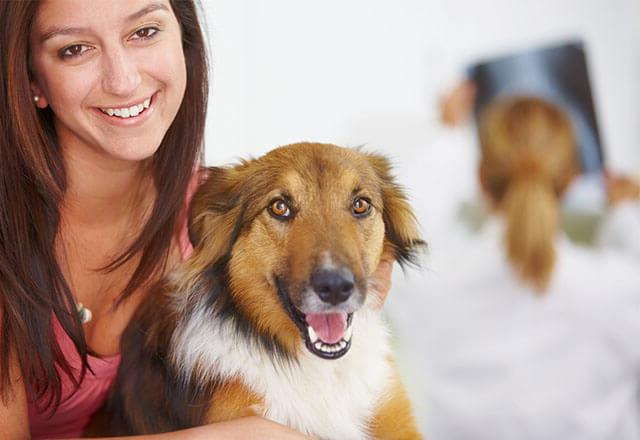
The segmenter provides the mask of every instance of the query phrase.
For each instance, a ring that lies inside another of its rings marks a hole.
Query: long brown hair
[[[523,281],[528,282],[541,292],[546,289],[555,263],[555,237],[558,227],[559,198],[576,172],[577,164],[575,140],[571,123],[563,111],[551,103],[532,97],[514,97],[493,102],[480,117],[481,179],[485,188],[506,219],[505,244],[509,260]]]
[[[60,222],[59,205],[66,190],[66,177],[53,123],[54,116],[50,108],[36,111],[30,91],[29,37],[39,1],[0,2],[0,78],[0,103],[2,114],[0,121],[0,299],[0,399],[5,402],[13,396],[9,369],[10,357],[18,361],[28,393],[36,397],[42,406],[57,408],[61,399],[61,381],[56,365],[78,386],[88,368],[87,359],[89,352],[80,321],[75,311],[75,301],[56,259],[54,245]],[[208,69],[205,44],[194,0],[169,0],[180,26],[187,72],[187,85],[182,103],[158,150],[149,161],[157,195],[151,213],[138,238],[103,270],[111,272],[140,254],[140,261],[119,298],[124,299],[139,287],[162,272],[166,265],[171,243],[190,178],[202,152],[208,92]],[[54,314],[73,342],[82,360],[82,369],[79,379],[75,377],[52,332],[52,318]]]

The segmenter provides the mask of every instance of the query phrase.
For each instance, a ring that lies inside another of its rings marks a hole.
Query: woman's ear
[[[380,183],[383,202],[383,219],[385,226],[385,248],[390,249],[396,260],[402,266],[408,263],[418,265],[418,254],[426,245],[418,231],[418,222],[404,191],[396,181],[391,173],[391,165],[386,157],[375,154],[366,154],[377,175]]]
[[[33,101],[35,106],[41,109],[46,108],[49,104],[47,99],[43,93],[41,89],[36,83],[35,81],[30,81],[30,87]]]

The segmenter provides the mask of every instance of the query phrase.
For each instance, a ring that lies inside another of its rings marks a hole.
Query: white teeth
[[[353,327],[352,325],[348,327],[343,338],[346,341],[350,341],[352,336],[352,331]]]
[[[334,344],[326,344],[318,340],[312,343],[317,350],[327,353],[335,353],[343,350],[347,346],[347,342],[342,338],[340,341]]]
[[[138,115],[144,111],[144,109],[149,108],[151,102],[151,98],[147,98],[143,103],[139,104],[126,108],[101,108],[100,110],[110,116],[116,116],[121,118],[125,118],[134,117]]]
[[[308,339],[315,349],[316,350],[328,354],[332,354],[342,352],[347,348],[351,340],[353,332],[353,323],[347,327],[342,338],[338,341],[332,344],[326,343],[319,338],[315,331],[311,326],[307,326],[307,333]]]
[[[317,335],[311,326],[308,326],[308,332],[309,338],[312,343],[314,343],[318,340],[318,336]]]

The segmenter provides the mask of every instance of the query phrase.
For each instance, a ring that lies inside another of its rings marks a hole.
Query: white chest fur
[[[202,305],[191,317],[188,322],[178,327],[172,342],[174,360],[188,376],[197,365],[199,371],[206,369],[207,377],[240,377],[250,389],[265,399],[264,416],[319,439],[359,440],[367,438],[366,423],[371,417],[390,382],[392,371],[387,359],[389,354],[388,332],[378,312],[362,310],[354,314],[352,347],[344,357],[336,360],[324,360],[302,349],[298,362],[285,363],[274,361],[273,356],[237,332],[229,321],[223,322],[212,318]]]

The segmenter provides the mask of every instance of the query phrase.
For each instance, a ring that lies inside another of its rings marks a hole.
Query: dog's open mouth
[[[310,314],[304,315],[305,319],[304,324],[306,328],[305,341],[307,347],[311,352],[320,357],[327,359],[336,359],[346,354],[349,350],[351,346],[352,328],[352,323],[353,313],[342,313],[320,314]]]
[[[351,347],[353,317],[353,313],[340,312],[316,314],[305,314],[295,307],[291,302],[288,295],[283,287],[281,282],[278,279],[277,283],[279,296],[286,310],[301,331],[306,346],[309,351],[319,357],[326,359],[337,359],[345,355]]]

